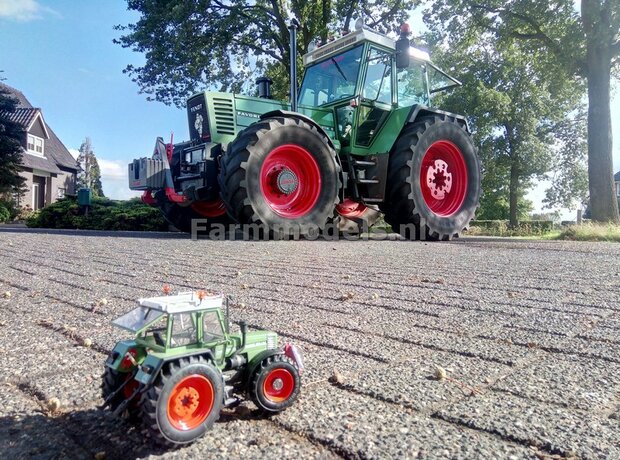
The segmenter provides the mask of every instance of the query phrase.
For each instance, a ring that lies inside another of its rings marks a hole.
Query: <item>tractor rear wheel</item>
[[[241,224],[263,224],[271,234],[284,236],[294,234],[306,235],[324,230],[334,218],[340,184],[339,176],[340,170],[334,149],[330,145],[327,137],[307,122],[294,118],[278,117],[261,120],[241,132],[222,157],[220,173],[218,177],[222,197],[230,216]]]
[[[253,375],[250,385],[250,395],[253,401],[260,410],[266,413],[277,413],[282,411],[291,406],[295,401],[299,395],[300,389],[300,377],[297,369],[285,355],[274,355],[263,360]]]
[[[123,389],[109,401],[108,407],[113,411],[124,401],[130,397],[139,385],[138,381],[134,380],[132,372],[125,373],[121,373],[106,366],[102,379],[102,398],[105,400],[120,388],[124,384]],[[127,410],[122,415],[123,418],[127,418],[131,420],[135,420],[139,414],[140,404],[140,395],[137,395],[127,407]]]
[[[478,156],[470,135],[459,121],[445,116],[424,117],[417,122],[405,128],[390,153],[386,189],[386,200],[380,207],[385,214],[385,219],[395,231],[409,239],[449,240],[458,236],[469,224],[474,215],[479,203],[481,174]]]
[[[159,443],[165,445],[177,445],[191,442],[203,435],[207,430],[211,429],[214,423],[218,418],[222,407],[224,391],[221,373],[215,366],[200,358],[190,357],[171,363],[163,369],[155,383],[145,394],[143,398],[143,421]]]
[[[187,206],[181,206],[171,202],[167,199],[163,190],[159,190],[155,195],[158,207],[166,221],[182,232],[187,233],[191,233],[192,229],[192,220],[196,219],[200,219],[200,223],[199,227],[203,229],[206,227],[207,232],[216,224],[227,226],[233,222],[227,215],[225,207],[222,201],[219,199],[211,201],[199,201]]]

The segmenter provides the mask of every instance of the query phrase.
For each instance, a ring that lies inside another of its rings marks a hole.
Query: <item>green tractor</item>
[[[277,334],[269,331],[248,332],[244,322],[238,335],[229,333],[228,314],[223,313],[224,298],[199,291],[159,297],[140,299],[138,307],[115,320],[113,324],[134,334],[136,338],[118,342],[106,361],[102,384],[103,408],[108,407],[117,415],[124,415],[131,419],[141,418],[156,440],[163,445],[178,445],[192,442],[204,434],[218,418],[222,407],[234,407],[241,401],[238,395],[248,395],[261,411],[268,414],[278,413],[291,406],[299,396],[303,361],[300,349],[288,343],[279,348]]]
[[[136,159],[129,166],[130,189],[144,191],[143,201],[160,208],[168,220],[180,230],[204,229],[212,228],[213,224],[257,224],[272,234],[303,234],[357,228],[374,222],[381,213],[394,230],[411,239],[450,240],[467,227],[479,203],[481,174],[479,161],[465,117],[432,108],[431,95],[461,84],[437,68],[425,52],[410,46],[408,25],[402,26],[399,40],[394,40],[358,24],[356,30],[319,47],[311,46],[303,57],[305,72],[299,92],[296,83],[295,53],[291,51],[291,103],[272,100],[268,77],[257,80],[259,97],[213,92],[198,93],[187,100],[190,141],[166,145],[160,137],[153,158]],[[292,51],[296,49],[295,23],[290,26]]]

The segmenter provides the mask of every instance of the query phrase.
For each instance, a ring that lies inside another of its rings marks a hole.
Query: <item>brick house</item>
[[[45,121],[40,108],[33,107],[21,91],[0,82],[0,86],[18,101],[17,110],[8,117],[22,126],[25,132],[22,141],[23,150],[21,175],[26,178],[26,191],[18,203],[22,206],[30,206],[35,210],[55,202],[59,198],[76,193],[75,187],[79,165],[53,131]]]

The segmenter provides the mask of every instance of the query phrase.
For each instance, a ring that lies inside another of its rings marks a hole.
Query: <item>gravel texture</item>
[[[381,241],[217,242],[160,234],[108,234],[101,232],[49,232],[0,228],[0,404],[0,453],[7,458],[339,458],[510,459],[535,458],[620,458],[620,245],[474,238],[448,243]],[[213,430],[191,446],[171,451],[155,448],[141,428],[100,411],[100,377],[107,352],[126,334],[110,325],[110,321],[133,307],[136,298],[159,294],[164,283],[176,290],[205,288],[232,295],[231,321],[246,320],[251,328],[269,328],[303,348],[306,364],[300,401],[287,411],[271,418],[260,417],[251,402],[223,411]]]

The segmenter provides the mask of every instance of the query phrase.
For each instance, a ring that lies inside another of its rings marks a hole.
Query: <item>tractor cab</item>
[[[194,347],[225,340],[225,323],[221,310],[223,296],[207,296],[203,297],[193,292],[189,292],[173,296],[156,297],[138,300],[139,306],[113,321],[113,324],[136,335],[136,344],[162,352],[183,347]]]
[[[357,30],[321,47],[310,46],[311,51],[304,56],[305,74],[299,93],[299,104],[301,108],[312,107],[331,108],[334,112],[337,136],[345,153],[367,154],[371,145],[376,148],[380,133],[391,117],[402,126],[402,117],[406,116],[414,105],[430,106],[432,94],[461,84],[456,80],[443,72],[431,63],[428,53],[409,46],[408,29],[401,30],[401,43],[406,40],[406,46],[397,51],[399,42],[376,32],[362,27]],[[406,59],[398,56],[406,53]]]

